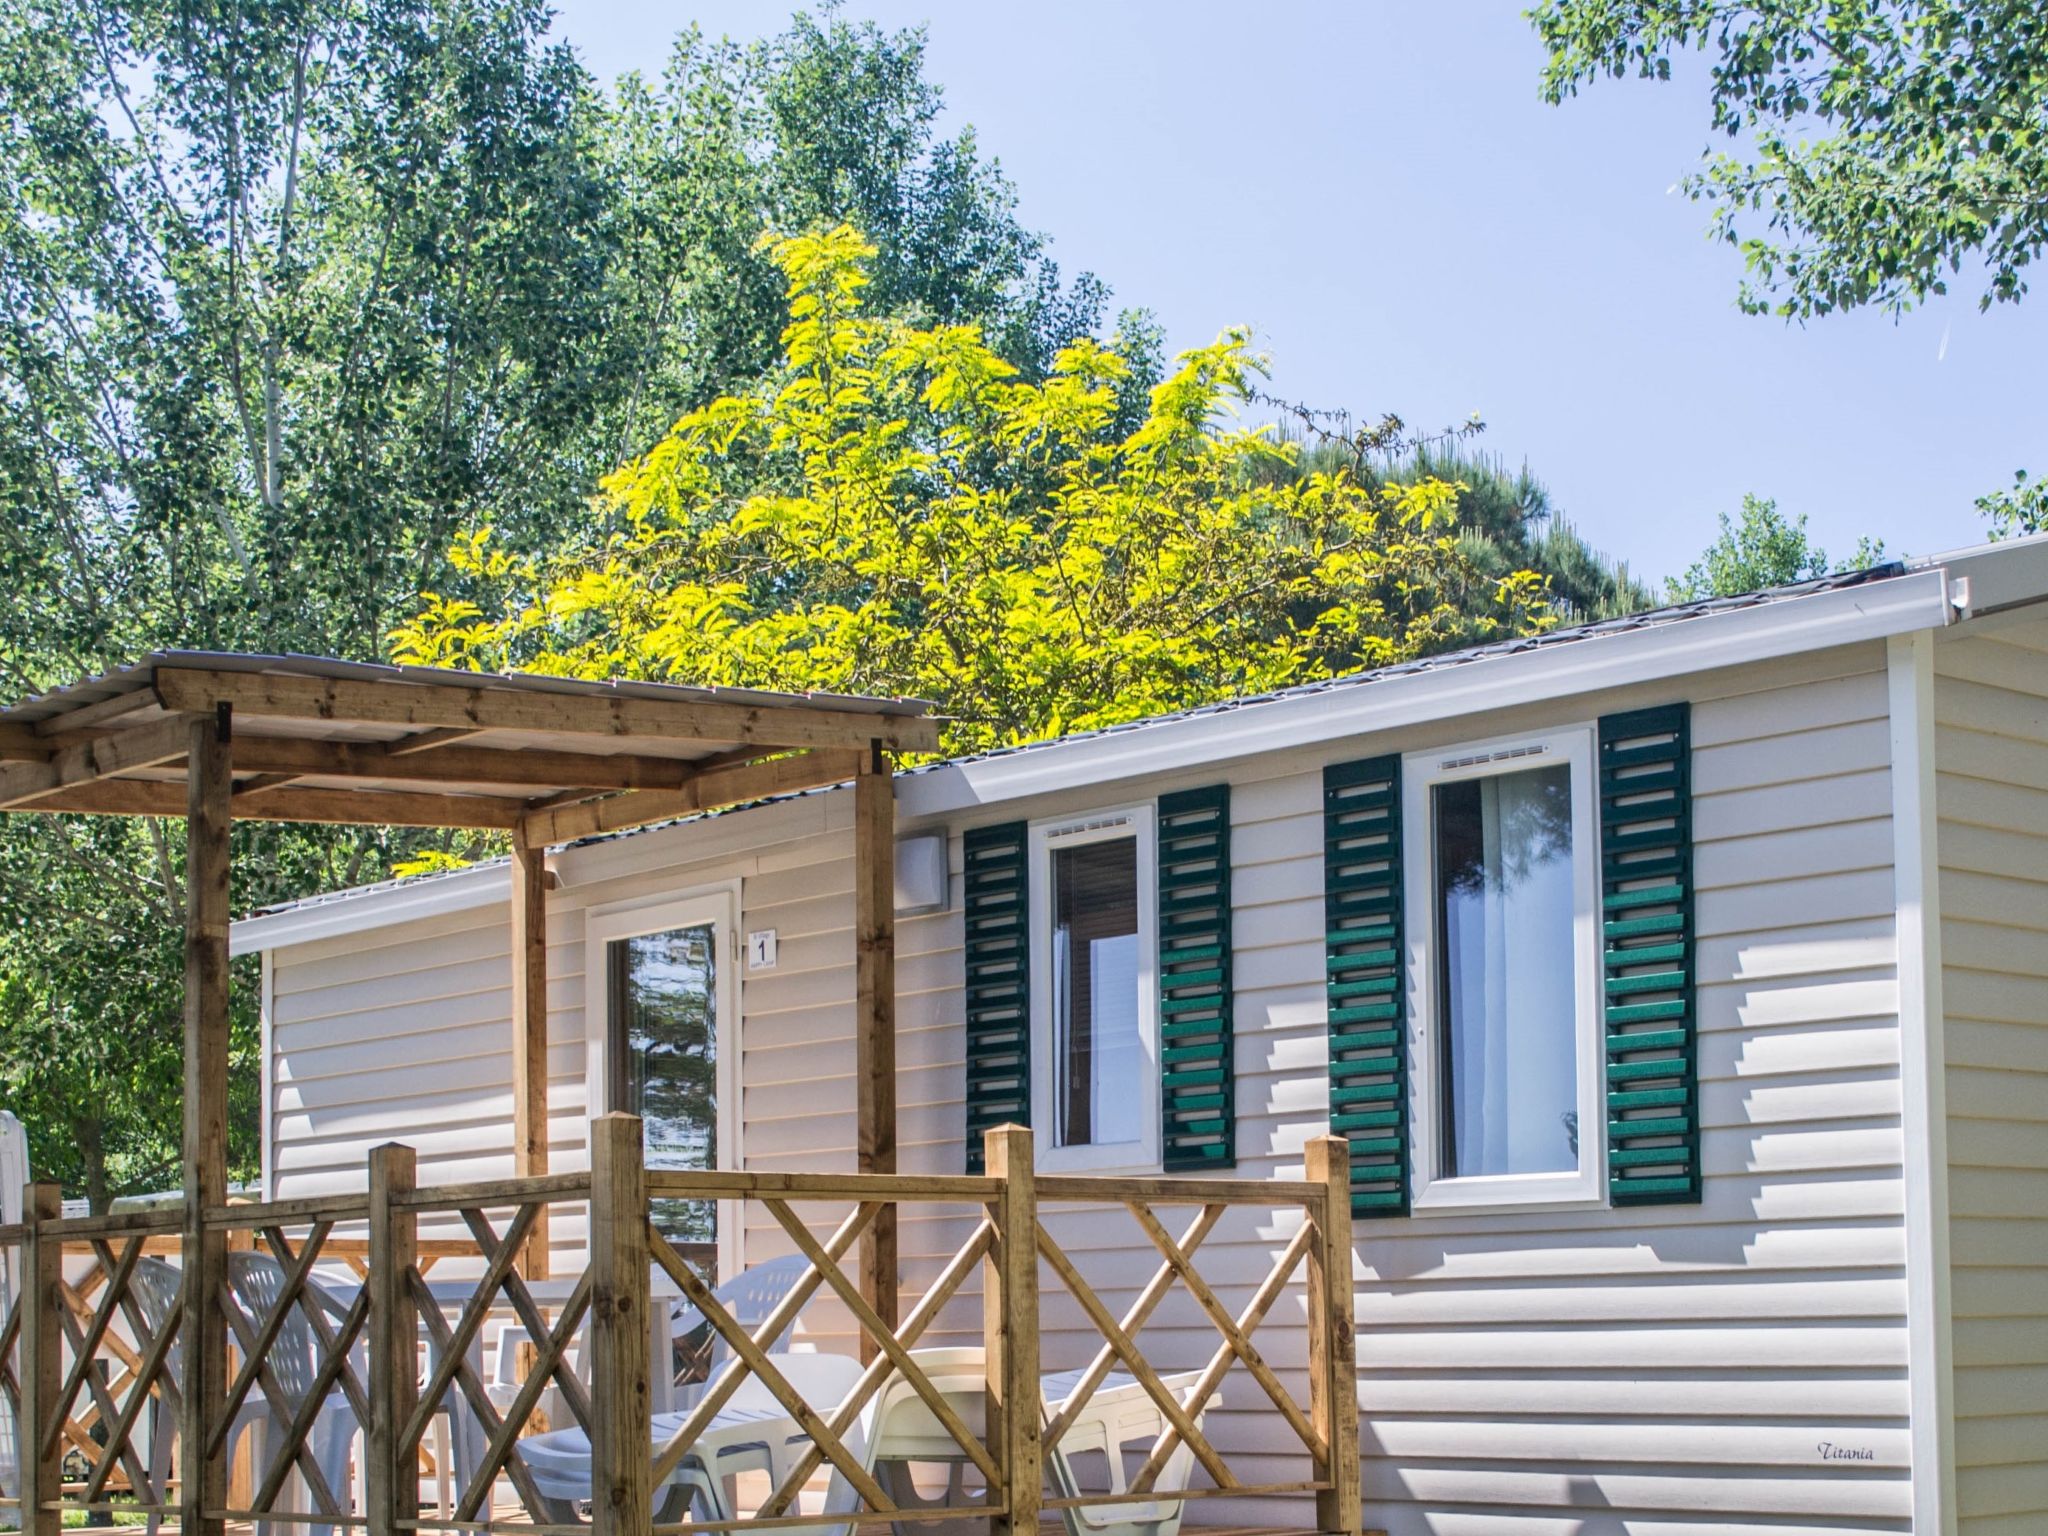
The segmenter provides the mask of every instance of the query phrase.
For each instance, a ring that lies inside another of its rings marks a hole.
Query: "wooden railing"
[[[180,1212],[65,1220],[52,1185],[30,1186],[27,1221],[0,1231],[11,1284],[0,1319],[0,1408],[14,1425],[15,1472],[1,1450],[0,1492],[35,1536],[57,1536],[67,1512],[131,1510],[209,1534],[244,1520],[386,1536],[432,1530],[619,1536],[976,1519],[1003,1536],[1035,1536],[1042,1517],[1181,1499],[1314,1499],[1314,1529],[1355,1533],[1360,1525],[1348,1173],[1341,1139],[1314,1141],[1303,1181],[1061,1177],[1036,1175],[1028,1130],[990,1131],[982,1176],[649,1172],[636,1118],[595,1120],[589,1173],[420,1188],[412,1149],[387,1145],[371,1154],[366,1194]],[[655,1201],[743,1201],[807,1264],[767,1317],[745,1326],[649,1217]],[[788,1415],[790,1448],[749,1516],[694,1518],[676,1480],[739,1393]],[[1135,1474],[1100,1492],[1046,1481],[1046,1456],[1111,1385],[1128,1401],[1134,1382],[1163,1427]],[[943,1431],[941,1456],[957,1465],[947,1503],[889,1487],[865,1437],[878,1403],[914,1399]],[[893,1327],[863,1292],[848,1256],[883,1214],[949,1236],[921,1261],[931,1276]],[[808,1402],[775,1344],[806,1309],[826,1300],[861,1342],[865,1365],[838,1401]],[[1305,1464],[1293,1481],[1241,1478],[1203,1417],[1234,1372]],[[686,1410],[652,1422],[666,1356],[668,1304],[657,1291],[687,1300],[731,1356]],[[1199,1267],[1204,1243],[1239,1208],[1252,1210],[1277,1258],[1233,1310]],[[1093,1278],[1055,1234],[1065,1207],[1123,1214],[1157,1266]],[[1306,1404],[1252,1337],[1305,1272]],[[967,1397],[932,1380],[928,1336],[960,1336],[978,1272],[983,1391]],[[539,1429],[587,1435],[589,1526],[532,1462]],[[1201,1359],[1150,1359],[1139,1337],[1172,1296],[1214,1328],[1217,1344]],[[583,1269],[534,1281],[531,1242],[554,1205],[589,1222]],[[1042,1304],[1067,1318],[1052,1334],[1076,1362],[1055,1402],[1043,1401]],[[516,1372],[493,1379],[482,1363],[487,1329],[499,1319],[525,1340]],[[1162,1489],[1160,1478],[1192,1458],[1202,1485]],[[839,1494],[830,1517],[819,1513],[818,1479],[828,1474]],[[1103,1296],[1145,1275],[1120,1313]],[[445,1490],[429,1507],[422,1482]]]

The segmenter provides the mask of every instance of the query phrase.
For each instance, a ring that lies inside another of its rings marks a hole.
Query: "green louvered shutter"
[[[1324,774],[1325,893],[1331,1131],[1350,1139],[1353,1215],[1360,1217],[1408,1214],[1410,1193],[1407,1115],[1406,1024],[1403,996],[1403,898],[1400,758],[1387,756],[1326,767]]]
[[[1696,1202],[1701,1198],[1694,984],[1694,901],[1688,705],[1678,704],[1603,718],[1599,726],[1603,951],[1610,1200],[1616,1206]]]
[[[1157,839],[1163,1166],[1168,1170],[1234,1168],[1235,1162],[1229,786],[1219,785],[1162,796],[1158,803]]]
[[[983,1132],[1004,1123],[1030,1124],[1030,977],[1028,903],[1028,825],[1017,822],[968,831],[963,838],[966,1026],[966,1165],[970,1174],[983,1171]]]

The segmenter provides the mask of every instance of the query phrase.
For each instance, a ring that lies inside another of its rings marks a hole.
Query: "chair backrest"
[[[163,1259],[146,1257],[139,1260],[130,1278],[129,1289],[151,1334],[156,1335],[173,1325],[172,1309],[178,1297],[181,1275],[177,1267]],[[164,1369],[172,1381],[182,1381],[182,1339],[174,1338],[167,1351]]]
[[[286,1281],[286,1270],[273,1256],[255,1251],[234,1251],[228,1255],[228,1287],[231,1298],[247,1320],[252,1331],[261,1329],[276,1307]],[[313,1332],[295,1299],[265,1358],[289,1404],[295,1409],[311,1389],[318,1359]]]
[[[887,1456],[901,1439],[923,1443],[945,1440],[946,1435],[915,1388],[898,1373],[888,1382],[864,1410],[863,1419],[871,1456]],[[981,1347],[962,1346],[913,1350],[910,1356],[971,1431],[983,1433],[986,1396],[986,1355]]]
[[[715,1298],[750,1332],[758,1328],[787,1296],[810,1264],[800,1255],[789,1255],[751,1266],[712,1292]],[[679,1339],[705,1324],[704,1314],[690,1302],[678,1301],[671,1311],[671,1336]],[[712,1374],[723,1368],[731,1353],[722,1336],[714,1336],[708,1362]],[[770,1353],[786,1352],[794,1328],[794,1322],[767,1346]]]

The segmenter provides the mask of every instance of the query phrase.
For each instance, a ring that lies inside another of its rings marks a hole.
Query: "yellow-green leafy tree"
[[[468,589],[431,595],[394,637],[398,660],[432,665],[927,697],[955,718],[946,745],[959,752],[1029,740],[1408,658],[1463,642],[1529,631],[1549,622],[1543,582],[1526,571],[1500,579],[1478,573],[1454,538],[1455,486],[1437,479],[1391,485],[1341,468],[1303,476],[1288,472],[1294,448],[1234,420],[1261,369],[1242,331],[1179,357],[1135,428],[1117,429],[1117,385],[1128,369],[1112,345],[1072,343],[1043,384],[1023,383],[973,326],[923,327],[863,310],[869,244],[846,226],[774,243],[790,295],[785,364],[771,385],[691,411],[653,449],[605,479],[595,529],[580,547],[521,557],[476,530],[455,554]]]

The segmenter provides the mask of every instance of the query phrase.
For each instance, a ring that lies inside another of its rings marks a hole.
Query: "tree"
[[[746,49],[685,34],[665,81],[601,93],[566,47],[548,44],[541,0],[294,0],[281,6],[192,8],[158,0],[7,0],[0,4],[0,588],[0,690],[28,695],[165,645],[310,652],[374,659],[420,589],[443,584],[456,532],[486,522],[515,549],[544,550],[572,536],[600,476],[690,408],[750,384],[774,361],[781,279],[752,243],[768,223],[842,207],[876,218],[895,301],[951,323],[982,319],[1026,373],[1102,318],[1107,292],[1090,278],[1066,285],[1015,216],[1014,190],[968,135],[940,139],[919,35],[799,17],[783,35]],[[27,1105],[36,1158],[96,1200],[159,1184],[175,1165],[179,970],[175,939],[184,897],[174,830],[0,817],[0,911],[21,915],[0,931],[0,1088]],[[236,832],[237,904],[247,907],[378,874],[422,849],[475,850],[376,830],[243,829]],[[241,1060],[254,1051],[253,971],[244,967],[234,1028]],[[254,1168],[254,1118],[235,1123],[237,1172]]]
[[[843,225],[773,243],[790,304],[783,369],[771,385],[708,402],[604,483],[615,532],[594,534],[563,554],[522,560],[478,528],[459,554],[465,590],[432,595],[395,637],[399,659],[426,664],[931,696],[953,715],[948,750],[982,749],[1116,722],[1548,623],[1540,580],[1523,571],[1498,580],[1482,613],[1453,601],[1473,578],[1450,517],[1456,490],[1438,479],[1371,484],[1345,469],[1292,477],[1292,448],[1223,420],[1259,372],[1241,331],[1179,357],[1133,432],[1114,431],[1126,359],[1088,338],[1064,347],[1041,383],[1022,378],[973,325],[918,326],[866,308],[877,248]]]
[[[2048,11],[2035,0],[1680,0],[1541,0],[1529,14],[1551,56],[1542,83],[1547,98],[1557,103],[1600,75],[1669,79],[1675,57],[1699,49],[1711,55],[1711,128],[1741,143],[1734,153],[1713,154],[1686,184],[1692,196],[1714,204],[1717,234],[1742,249],[1750,277],[1743,290],[1744,306],[1801,319],[1871,303],[1896,311],[1937,293],[1970,261],[1984,265],[1983,306],[2024,296],[2027,270],[2048,240]]]
[[[1568,622],[1586,622],[1636,612],[1654,605],[1651,592],[1631,575],[1625,563],[1612,561],[1586,544],[1571,521],[1553,505],[1549,489],[1525,464],[1512,472],[1499,456],[1474,453],[1458,446],[1425,446],[1384,472],[1396,482],[1437,477],[1457,487],[1455,515],[1464,549],[1476,568],[1496,578],[1526,568],[1543,578],[1557,616]]]
[[[1978,498],[1975,505],[1992,524],[1992,540],[2048,532],[2048,480],[2030,477],[2024,469],[2016,472],[2013,486]]]
[[[944,95],[925,75],[925,33],[798,14],[783,33],[745,46],[686,29],[658,82],[631,73],[620,80],[600,148],[601,174],[618,195],[613,225],[621,254],[613,341],[625,350],[632,405],[605,442],[609,457],[579,489],[697,404],[752,383],[775,361],[782,318],[782,277],[756,242],[761,231],[855,223],[879,246],[873,276],[875,305],[935,324],[981,323],[1003,357],[1031,378],[1042,378],[1061,345],[1104,327],[1110,291],[1090,273],[1066,286],[1042,236],[1023,227],[1016,214],[1016,191],[968,128],[944,139],[935,130]]]
[[[1720,515],[1720,536],[1684,574],[1667,582],[1667,600],[1676,603],[1715,597],[1740,595],[1817,578],[1833,570],[1825,551],[1809,541],[1804,514],[1790,520],[1779,512],[1776,501],[1745,494],[1739,524],[1732,523],[1726,512]],[[1883,561],[1883,545],[1867,538],[1860,542],[1849,568],[1863,569]]]

